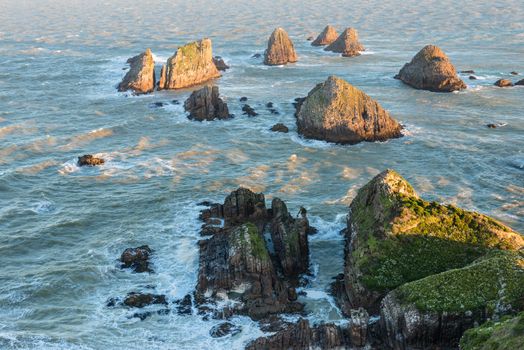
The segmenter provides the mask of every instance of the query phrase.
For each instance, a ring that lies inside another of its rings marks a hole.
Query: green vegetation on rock
[[[460,341],[460,350],[514,350],[524,348],[524,312],[512,317],[506,316],[498,322],[489,321],[478,327],[467,330],[464,334]]]

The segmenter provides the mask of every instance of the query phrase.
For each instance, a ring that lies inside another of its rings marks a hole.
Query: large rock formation
[[[231,117],[227,105],[219,96],[219,90],[217,86],[205,86],[204,88],[194,91],[185,102],[184,105],[185,110],[189,113],[189,118],[201,121],[206,120],[223,119],[227,119]]]
[[[131,65],[129,70],[124,77],[122,81],[118,86],[118,91],[124,91],[131,90],[136,94],[145,94],[153,91],[155,87],[155,65],[151,51],[148,47],[145,52],[131,58],[126,62]]]
[[[332,43],[337,39],[338,35],[335,28],[331,25],[327,25],[324,29],[311,44],[313,46],[321,46],[328,45]]]
[[[213,60],[212,49],[212,44],[210,39],[206,38],[205,39],[187,44],[179,48],[173,56],[168,59],[167,64],[162,67],[159,85],[159,89],[177,89],[184,88],[200,84],[215,78],[221,77]]]
[[[364,46],[360,43],[358,39],[358,35],[357,31],[353,28],[346,28],[340,36],[327,47],[323,50],[340,53],[345,57],[359,56],[361,51],[365,50]]]
[[[415,88],[438,92],[450,92],[467,88],[465,83],[458,77],[455,68],[443,51],[435,45],[427,45],[415,55],[411,62],[406,63],[395,78],[401,80],[405,83]]]
[[[297,302],[295,288],[299,275],[308,269],[308,252],[307,233],[309,229],[308,221],[303,210],[298,218],[292,218],[283,202],[275,197],[269,210],[265,207],[265,195],[254,193],[248,189],[240,188],[227,196],[223,204],[214,204],[200,214],[205,223],[202,229],[203,234],[212,235],[209,239],[200,241],[200,260],[196,299],[200,305],[221,300],[234,300],[236,303],[222,310],[221,316],[236,314],[244,314],[256,319],[283,312],[296,312],[302,309],[303,305]]]
[[[524,341],[524,312],[522,312],[513,317],[505,317],[496,321],[489,321],[479,327],[473,328],[466,331],[460,341],[460,350],[511,350],[522,348]]]
[[[297,55],[295,51],[294,46],[286,31],[281,28],[276,28],[271,35],[268,41],[268,46],[265,52],[264,57],[264,64],[269,65],[284,65],[284,64],[296,62],[298,59]]]
[[[345,144],[353,144],[363,141],[382,141],[392,138],[401,137],[401,125],[388,114],[377,102],[361,91],[340,78],[331,76],[323,83],[319,84],[309,92],[308,96],[297,104],[297,122],[298,132],[308,138],[316,139]]]
[[[350,206],[346,235],[345,272],[339,297],[343,311],[348,315],[350,309],[362,306],[372,313],[378,312],[380,302],[387,292],[410,282],[452,269],[465,267],[491,250],[516,250],[524,247],[524,237],[502,224],[482,214],[466,211],[451,205],[444,205],[420,199],[410,184],[394,171],[387,170],[378,175],[360,190]]]

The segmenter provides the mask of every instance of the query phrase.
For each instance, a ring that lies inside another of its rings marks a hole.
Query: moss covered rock
[[[489,321],[478,327],[467,330],[462,337],[460,341],[460,350],[507,350],[522,349],[524,346],[524,312],[522,312],[513,317],[508,316],[504,317],[498,322]]]

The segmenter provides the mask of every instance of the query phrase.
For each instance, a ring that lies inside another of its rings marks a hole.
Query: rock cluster
[[[205,86],[204,88],[194,91],[184,103],[184,107],[187,112],[189,112],[189,118],[200,121],[206,120],[223,119],[227,119],[231,117],[227,104],[219,97],[219,90],[217,86]]]
[[[342,54],[342,56],[347,57],[359,56],[361,51],[365,50],[364,46],[360,43],[358,39],[358,35],[357,31],[353,28],[347,28],[339,37],[328,46],[324,50]]]
[[[122,263],[122,268],[132,268],[135,272],[139,273],[146,272],[153,272],[149,265],[149,260],[152,250],[146,245],[135,248],[127,248],[121,255],[120,260]]]
[[[303,100],[298,100],[296,106],[297,125],[299,134],[309,138],[344,144],[353,144],[364,141],[382,141],[392,138],[401,137],[401,125],[395,120],[375,101],[367,95],[347,82],[334,76],[330,76],[324,83],[319,84],[309,92],[308,96]]]
[[[136,94],[145,94],[153,91],[155,87],[155,64],[151,50],[148,48],[145,52],[131,58],[126,62],[130,65],[130,69],[124,77],[122,81],[118,86],[118,91],[124,91],[131,90]]]
[[[435,45],[427,45],[417,53],[409,63],[406,63],[395,78],[401,80],[405,83],[415,88],[437,92],[450,92],[465,89],[466,85],[457,75],[455,68],[443,51]]]
[[[77,165],[80,166],[94,166],[101,165],[105,163],[105,160],[101,158],[94,157],[93,155],[88,154],[80,157],[78,157]]]
[[[311,44],[313,46],[320,46],[329,45],[335,41],[338,37],[338,34],[336,30],[333,26],[329,25],[327,25],[324,29]]]
[[[166,64],[162,66],[161,74],[158,89],[177,89],[184,88],[200,84],[221,76],[213,60],[212,49],[212,44],[210,39],[206,38],[199,41],[190,43],[178,48],[175,54],[169,58]]]
[[[284,29],[280,28],[276,28],[271,35],[268,41],[268,45],[264,55],[264,64],[269,65],[284,65],[288,63],[292,63],[297,62],[298,58],[296,53],[294,47],[293,43]]]

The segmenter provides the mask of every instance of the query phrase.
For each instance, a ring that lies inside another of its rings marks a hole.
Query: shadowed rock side
[[[219,71],[225,71],[230,68],[220,56],[215,56],[214,58],[213,56],[213,61],[216,67]]]
[[[347,82],[331,75],[324,83],[319,84],[311,90],[305,100],[297,101],[296,107],[297,125],[299,134],[309,138],[344,144],[354,144],[364,141],[381,141],[402,136],[401,131],[401,125],[395,120],[375,101],[367,95]]]
[[[318,36],[311,44],[313,46],[321,46],[328,45],[332,43],[337,39],[338,35],[335,28],[331,25],[327,25],[324,29]]]
[[[442,50],[436,46],[432,45],[427,45],[415,55],[411,62],[405,64],[395,78],[401,80],[405,83],[415,88],[438,92],[450,92],[467,88],[465,83],[458,77],[454,66]]]
[[[523,86],[524,84],[524,79],[522,79],[518,81],[514,84],[518,86]]]
[[[178,48],[177,52],[167,60],[167,64],[162,67],[159,85],[159,89],[178,89],[192,86],[203,83],[212,79],[220,77],[220,74],[213,60],[212,51],[212,44],[210,39],[206,38],[199,41],[190,43]]]
[[[216,302],[226,298],[237,302],[233,306],[223,309],[221,316],[226,317],[233,314],[244,314],[258,320],[271,314],[302,311],[303,305],[297,302],[295,287],[300,274],[307,271],[309,263],[307,236],[309,225],[304,212],[299,218],[293,219],[288,213],[284,203],[278,199],[274,199],[270,209],[266,208],[264,195],[254,193],[248,189],[240,188],[227,196],[223,204],[214,204],[200,214],[205,223],[202,229],[202,235],[212,235],[209,239],[200,241],[200,253],[199,274],[196,295],[197,302],[201,305],[207,302]]]
[[[184,103],[184,107],[187,112],[189,112],[189,118],[201,121],[206,120],[223,119],[227,119],[231,117],[227,105],[219,96],[219,88],[216,86],[205,86],[204,88],[194,91]]]
[[[365,50],[364,46],[358,41],[358,34],[356,30],[352,28],[347,28],[338,38],[327,47],[323,50],[330,51],[340,53],[345,57],[359,56],[361,51]]]
[[[118,91],[124,91],[131,90],[136,94],[145,94],[153,91],[155,87],[155,76],[153,55],[149,47],[145,52],[131,58],[126,62],[131,65],[129,70],[124,77],[122,81],[118,86]]]
[[[264,64],[269,65],[283,65],[289,63],[297,62],[298,58],[294,48],[294,46],[286,31],[282,28],[278,28],[273,31],[268,41],[268,46],[265,52],[264,57]]]

